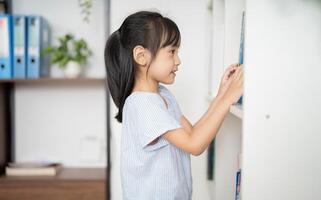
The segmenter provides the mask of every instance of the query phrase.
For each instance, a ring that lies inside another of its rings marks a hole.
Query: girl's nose
[[[177,66],[181,64],[181,61],[178,55],[177,54],[175,61],[175,66]]]

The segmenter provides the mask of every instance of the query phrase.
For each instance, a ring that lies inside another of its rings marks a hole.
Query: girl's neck
[[[147,92],[158,93],[158,91],[159,83],[155,81],[149,80],[135,80],[134,88],[133,88],[132,92],[138,91]]]

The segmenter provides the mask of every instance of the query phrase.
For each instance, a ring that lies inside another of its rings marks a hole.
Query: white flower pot
[[[70,78],[74,78],[79,77],[82,73],[82,68],[78,63],[74,62],[70,61],[72,62],[68,62],[68,64],[67,64],[65,69],[64,70],[65,77]]]

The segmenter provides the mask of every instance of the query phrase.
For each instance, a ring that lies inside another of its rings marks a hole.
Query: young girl
[[[123,199],[148,200],[156,199],[163,200],[189,200],[192,196],[192,187],[190,155],[199,155],[204,152],[217,133],[221,124],[231,105],[239,99],[242,93],[243,79],[243,66],[232,65],[227,69],[222,78],[218,94],[213,100],[207,111],[196,124],[192,125],[183,115],[172,93],[164,86],[159,83],[170,84],[174,82],[180,61],[178,54],[178,49],[180,45],[180,33],[178,27],[172,20],[154,12],[141,11],[128,16],[117,31],[110,36],[105,46],[105,62],[109,89],[114,102],[119,109],[115,118],[122,124],[121,155],[121,176],[123,195]]]

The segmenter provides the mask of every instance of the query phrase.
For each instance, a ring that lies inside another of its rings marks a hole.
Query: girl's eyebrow
[[[168,45],[167,49],[168,47],[169,49],[170,50],[175,49],[179,50],[180,48],[180,46]]]

